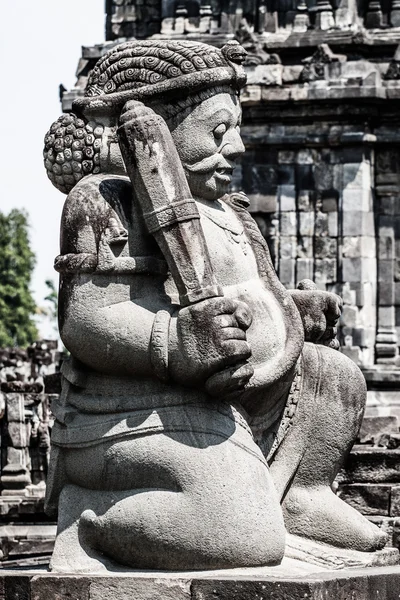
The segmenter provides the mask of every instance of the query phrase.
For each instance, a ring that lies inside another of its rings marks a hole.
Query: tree
[[[38,333],[33,318],[36,310],[36,306],[30,291],[30,286],[32,274],[35,263],[35,257],[30,247],[28,233],[28,218],[25,211],[14,209],[7,215],[0,212],[0,347],[9,346],[26,346],[36,340]]]
[[[53,280],[47,279],[45,282],[48,292],[44,300],[47,304],[43,306],[37,306],[36,313],[41,320],[48,326],[49,324],[58,337],[58,293],[55,285]]]

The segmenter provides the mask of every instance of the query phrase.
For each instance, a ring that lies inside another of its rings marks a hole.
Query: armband
[[[156,313],[152,329],[150,345],[150,359],[152,368],[155,375],[162,381],[167,382],[169,378],[168,375],[168,356],[169,334],[169,328],[171,317],[169,312],[165,310],[161,310]]]

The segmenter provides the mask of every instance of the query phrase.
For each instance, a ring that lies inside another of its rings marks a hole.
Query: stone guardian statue
[[[306,282],[290,292],[277,279],[266,244],[249,212],[246,195],[229,193],[233,170],[244,149],[240,135],[241,113],[239,91],[245,85],[244,51],[236,41],[218,49],[196,41],[129,41],[112,48],[91,71],[85,95],[74,102],[74,113],[60,117],[45,138],[45,164],[51,181],[67,196],[61,222],[61,251],[54,264],[60,275],[59,319],[61,339],[72,355],[62,368],[62,394],[53,408],[55,419],[46,509],[60,519],[51,569],[72,572],[130,569],[188,570],[277,565],[282,561],[289,538],[369,554],[385,546],[386,535],[333,493],[331,486],[359,430],[366,397],[365,381],[357,366],[337,350],[336,323],[341,311],[341,299]]]

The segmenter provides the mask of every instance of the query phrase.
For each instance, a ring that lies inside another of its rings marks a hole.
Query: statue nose
[[[236,160],[240,155],[244,153],[245,149],[242,139],[239,132],[237,130],[233,130],[225,137],[224,142],[225,142],[221,150],[221,154],[226,158],[232,160]]]

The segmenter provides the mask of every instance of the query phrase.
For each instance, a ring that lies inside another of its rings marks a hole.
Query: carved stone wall
[[[47,564],[54,544],[55,528],[44,513],[44,498],[50,447],[50,432],[52,424],[51,401],[60,393],[60,375],[59,370],[63,354],[57,351],[57,342],[51,341],[34,342],[27,350],[15,348],[0,349],[0,433],[1,437],[0,516],[0,564],[11,568],[15,566],[37,566]]]
[[[50,447],[50,433],[52,422],[50,406],[52,398],[60,392],[60,376],[59,372],[61,353],[57,351],[57,341],[43,341],[32,344],[27,350],[15,349],[0,349],[1,453],[1,484],[0,515],[18,515],[19,505],[24,499],[44,497],[44,483],[47,475],[48,455]]]

